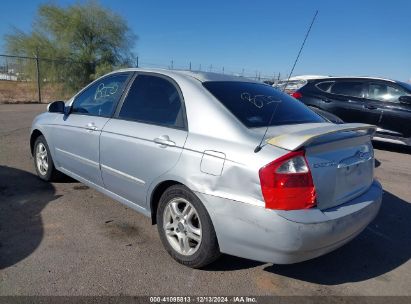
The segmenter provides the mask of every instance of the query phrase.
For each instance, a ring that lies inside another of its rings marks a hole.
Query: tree
[[[40,5],[30,34],[14,28],[10,34],[5,35],[6,48],[8,53],[31,57],[36,54],[41,58],[48,58],[41,61],[41,79],[53,80],[60,81],[64,80],[65,85],[72,90],[77,90],[98,77],[115,68],[129,66],[134,57],[131,50],[135,43],[137,36],[131,31],[126,22],[122,17],[101,6],[98,2],[92,1],[81,3],[64,7],[53,4],[46,4]],[[27,65],[27,73],[32,73],[33,65]]]

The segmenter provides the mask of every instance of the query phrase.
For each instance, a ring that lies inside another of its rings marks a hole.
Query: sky
[[[286,1],[241,1],[217,0],[198,1],[176,0],[172,1],[140,0],[99,0],[102,5],[120,15],[127,21],[129,26],[138,37],[134,52],[139,58],[140,66],[170,66],[172,61],[175,68],[188,68],[190,61],[193,69],[209,70],[219,72],[232,73],[241,73],[244,68],[246,74],[252,75],[257,72],[264,76],[279,75],[283,77],[289,73],[315,11],[319,12],[299,61],[292,75],[314,74],[321,75],[350,75],[384,77],[405,81],[411,81],[411,0],[371,1],[366,0],[324,1],[317,0],[305,1],[300,0]],[[13,26],[29,33],[38,5],[46,1],[28,0],[2,2],[2,15],[0,21],[0,53],[5,53],[3,35],[9,32]],[[64,6],[78,1],[63,0],[51,2]]]

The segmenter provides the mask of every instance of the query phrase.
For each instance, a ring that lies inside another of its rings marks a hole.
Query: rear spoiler
[[[322,136],[331,134],[335,133],[351,131],[362,131],[366,134],[363,135],[368,135],[372,136],[376,130],[376,126],[367,124],[357,123],[348,123],[346,124],[333,124],[301,130],[296,132],[288,133],[277,136],[271,138],[266,141],[268,144],[272,145],[292,151],[296,150]]]

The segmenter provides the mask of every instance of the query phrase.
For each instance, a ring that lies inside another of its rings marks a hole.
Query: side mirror
[[[47,106],[47,108],[48,112],[53,113],[58,113],[65,114],[65,105],[64,101],[55,101],[51,103]]]
[[[399,99],[400,103],[411,105],[411,96],[409,95],[405,96],[400,96]]]

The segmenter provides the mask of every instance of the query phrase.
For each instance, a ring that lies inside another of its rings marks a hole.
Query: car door
[[[321,108],[338,116],[346,122],[357,122],[370,123],[372,124],[378,121],[380,113],[378,109],[369,109],[367,104],[365,102],[365,85],[363,80],[336,80],[331,86],[328,93],[323,96],[321,103]]]
[[[376,125],[379,127],[378,132],[393,136],[406,138],[411,137],[411,105],[402,103],[400,103],[399,98],[401,96],[409,95],[404,89],[394,83],[378,82],[370,82],[368,86],[368,99],[374,103],[382,110],[382,116],[380,122]]]
[[[56,165],[63,170],[81,177],[91,182],[101,186],[103,185],[99,165],[99,143],[101,131],[109,119],[113,114],[119,99],[131,74],[129,73],[117,73],[119,74],[110,75],[93,83],[87,87],[75,97],[70,107],[68,115],[61,115],[55,122],[55,126],[52,133],[52,140],[55,153],[54,152]]]
[[[126,96],[119,107],[114,118],[107,122],[103,129],[100,142],[100,156],[102,176],[106,189],[140,206],[145,207],[147,189],[154,180],[175,166],[183,149],[187,136],[187,125],[182,94],[178,86],[170,79],[159,75],[139,73],[134,80]]]

